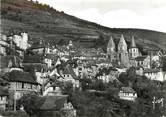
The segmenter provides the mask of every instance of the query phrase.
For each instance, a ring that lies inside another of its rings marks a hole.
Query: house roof
[[[63,68],[65,69],[61,72],[64,74],[70,74],[69,70],[67,68]]]
[[[32,44],[32,45],[29,49],[31,50],[36,49],[45,48],[45,43],[41,40],[40,42],[36,42]]]
[[[58,111],[64,107],[64,103],[68,102],[67,101],[67,95],[63,95],[59,96],[46,96],[42,98],[46,98],[45,99],[44,103],[40,106],[39,110],[46,110],[44,111],[51,110]]]
[[[58,58],[59,57],[55,54],[48,54],[44,57],[48,59],[57,60]]]
[[[61,86],[61,82],[57,81],[54,81],[53,84],[50,85],[53,87],[60,87]]]
[[[0,86],[0,96],[8,96],[8,90],[3,88],[4,87]]]
[[[118,71],[116,68],[112,67],[110,67],[109,70],[112,71]]]
[[[2,78],[1,77],[2,77],[4,76],[0,76],[0,86],[1,85],[7,85],[8,83],[8,81],[6,79]]]
[[[77,77],[73,69],[70,65],[66,65],[65,69],[63,70],[63,74],[69,74],[75,79],[77,79]]]
[[[37,54],[33,55],[30,55],[32,56],[26,55],[25,54],[24,58],[23,62],[26,63],[43,63],[43,55]]]
[[[135,93],[135,91],[130,87],[122,87],[121,90],[126,93]]]
[[[132,39],[131,43],[130,48],[137,48],[135,43],[135,39],[133,35],[132,37]]]
[[[35,77],[31,76],[33,75],[27,72],[20,71],[16,70],[14,70],[9,73],[8,74],[8,78],[9,82],[22,82],[27,83],[38,84],[35,79]]]
[[[47,65],[43,63],[44,64],[40,63],[23,63],[24,69],[30,68],[34,68],[36,71],[47,70]]]
[[[141,66],[137,66],[136,69],[137,70],[143,69],[143,70],[145,69]]]
[[[138,56],[140,57],[136,57],[135,60],[139,61],[143,61],[148,57],[146,56]]]
[[[157,69],[146,69],[145,68],[144,73],[157,73],[161,70]]]

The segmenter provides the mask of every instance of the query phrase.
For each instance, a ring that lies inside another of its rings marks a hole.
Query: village
[[[86,91],[92,93],[102,93],[105,91],[100,88],[95,88],[91,84],[97,81],[102,84],[118,84],[118,98],[123,101],[128,101],[134,103],[139,96],[138,92],[133,89],[133,85],[129,82],[125,85],[121,85],[123,81],[120,80],[122,74],[126,74],[130,70],[134,69],[135,75],[142,77],[146,77],[150,81],[156,81],[159,85],[166,80],[166,73],[163,69],[163,63],[162,58],[165,56],[163,51],[159,50],[148,50],[146,55],[141,52],[138,47],[136,41],[135,37],[131,34],[131,41],[129,46],[126,42],[124,34],[119,35],[119,40],[118,44],[115,44],[114,39],[111,35],[109,40],[108,40],[106,52],[101,48],[84,48],[76,46],[74,41],[70,40],[67,45],[53,45],[49,43],[44,40],[40,40],[29,44],[29,37],[28,33],[22,32],[19,34],[12,34],[6,35],[1,32],[0,43],[0,110],[2,111],[13,110],[11,111],[24,110],[24,105],[18,105],[18,101],[25,95],[35,93],[40,97],[45,98],[45,101],[38,107],[38,111],[51,111],[49,110],[57,111],[64,110],[71,113],[72,117],[77,117],[77,110],[73,104],[68,99],[69,96],[68,93],[64,93],[64,88],[68,83],[72,84],[72,90],[82,91]],[[161,103],[163,107],[163,99],[161,96]],[[155,105],[155,97],[151,97],[154,98],[153,103]]]

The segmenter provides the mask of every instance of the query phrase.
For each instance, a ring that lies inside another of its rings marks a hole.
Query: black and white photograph
[[[0,0],[0,117],[166,117],[166,0]]]

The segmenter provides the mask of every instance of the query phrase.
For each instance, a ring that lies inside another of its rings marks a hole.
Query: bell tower
[[[111,62],[115,60],[116,58],[115,45],[114,41],[113,40],[112,36],[111,36],[107,46],[107,57]]]
[[[131,47],[130,45],[129,52],[129,57],[131,58],[135,58],[139,56],[139,51],[135,43],[134,35],[133,37],[132,35]]]
[[[120,64],[126,67],[129,67],[130,63],[129,62],[128,52],[127,48],[127,44],[125,40],[123,35],[121,35],[120,40],[118,46],[118,56]]]

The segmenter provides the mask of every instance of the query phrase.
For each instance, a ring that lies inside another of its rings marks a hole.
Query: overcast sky
[[[38,0],[39,2],[48,4],[56,9],[56,10],[63,11],[68,14],[87,20],[92,21],[105,26],[113,28],[139,28],[155,30],[163,32],[166,32],[166,0]]]

